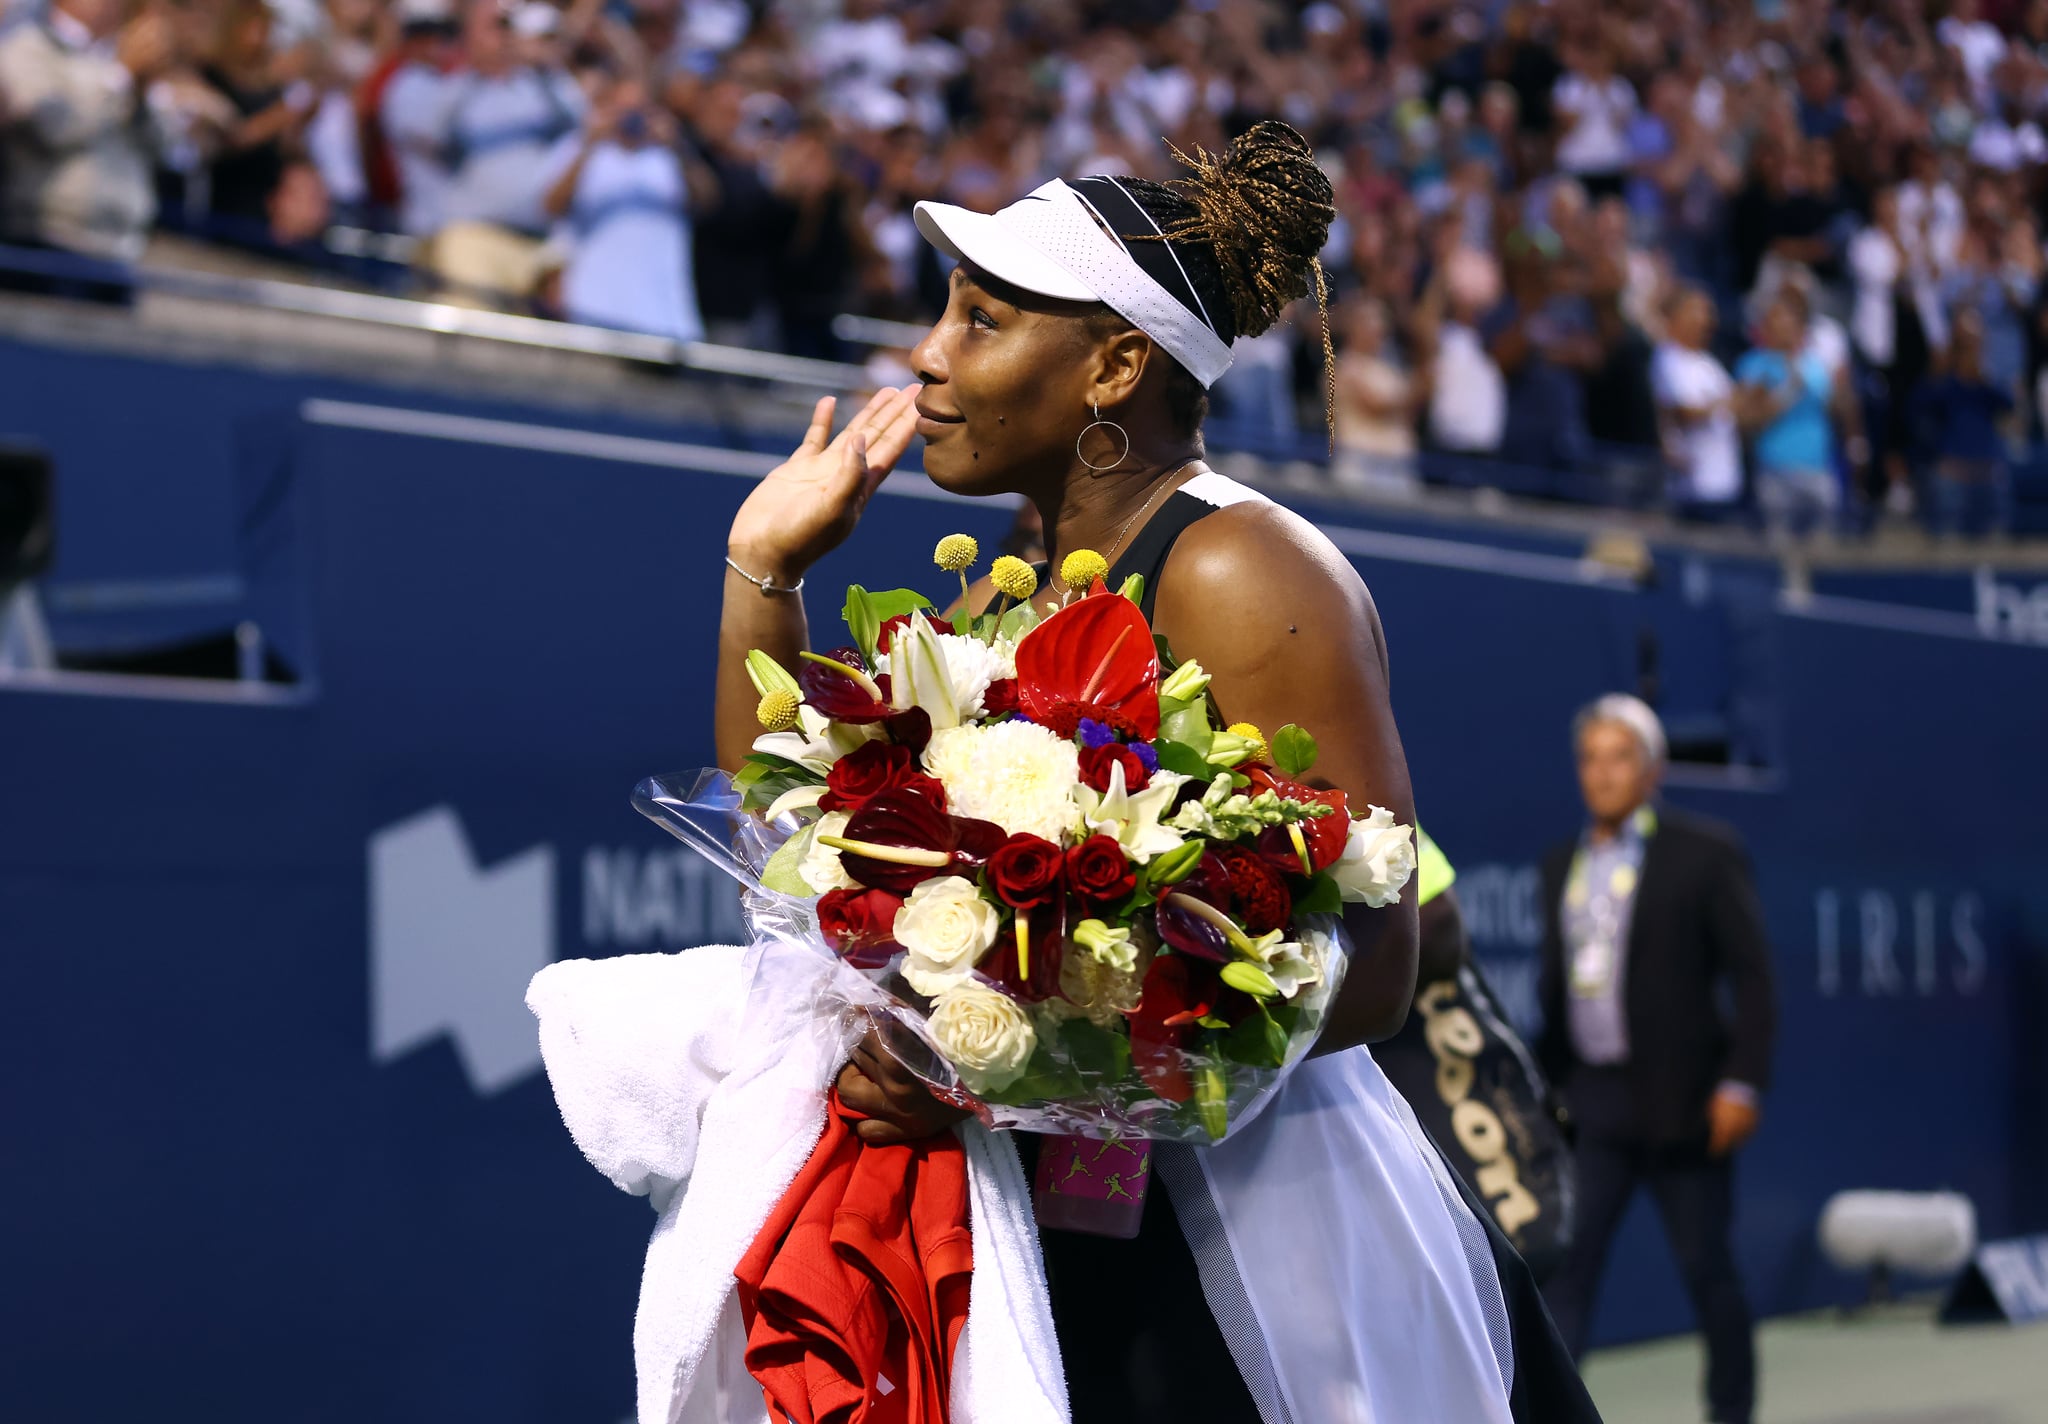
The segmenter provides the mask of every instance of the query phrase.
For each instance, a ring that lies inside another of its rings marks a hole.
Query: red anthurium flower
[[[843,840],[874,848],[873,855],[842,848],[841,861],[849,877],[868,887],[906,896],[920,882],[940,874],[976,874],[984,862],[1009,839],[1001,827],[989,822],[948,815],[915,790],[897,787],[879,793],[849,819]]]
[[[1024,922],[1026,933],[1025,954],[1020,957],[1015,921],[1003,930],[995,945],[977,966],[979,972],[998,983],[1005,991],[1026,1002],[1039,1002],[1057,995],[1064,951],[1064,908],[1058,901],[1018,912],[1017,920]],[[1020,958],[1028,969],[1028,974],[1020,972]]]
[[[893,939],[893,924],[904,902],[901,897],[876,889],[851,890],[835,889],[822,896],[816,909],[823,937],[855,968],[869,969],[880,968],[903,947]]]
[[[1323,871],[1340,859],[1348,837],[1350,820],[1347,797],[1342,790],[1314,788],[1288,779],[1260,766],[1244,769],[1255,791],[1270,789],[1287,799],[1303,802],[1319,802],[1333,808],[1331,813],[1299,824],[1314,870]],[[1262,832],[1257,841],[1258,852],[1283,873],[1299,875],[1304,873],[1293,840],[1286,827],[1275,827]]]
[[[947,803],[942,784],[919,768],[915,754],[905,746],[869,741],[841,758],[827,775],[827,793],[818,801],[822,811],[856,811],[884,791],[897,788],[911,790],[933,802],[942,811]]]
[[[1064,858],[1060,848],[1036,835],[1021,833],[1014,835],[989,858],[986,869],[989,880],[1001,901],[1014,908],[1029,909],[1056,902],[1062,894]]]
[[[805,702],[830,719],[851,724],[864,724],[884,721],[897,713],[889,704],[889,680],[886,674],[872,677],[868,674],[857,651],[850,647],[834,648],[821,655],[844,668],[858,669],[879,692],[879,696],[846,671],[806,657],[800,661],[796,674]]]
[[[1191,1095],[1191,1085],[1179,1050],[1194,1023],[1210,1013],[1219,984],[1214,970],[1169,953],[1155,956],[1145,978],[1138,1007],[1128,1016],[1134,1067],[1156,1094],[1169,1101],[1186,1102]]]
[[[1205,854],[1194,872],[1173,887],[1159,903],[1156,920],[1160,937],[1166,944],[1184,954],[1221,964],[1235,957],[1223,929],[1206,917],[1174,904],[1175,896],[1186,896],[1203,902],[1228,915],[1232,901],[1232,881],[1229,871],[1213,852]]]
[[[1048,617],[1022,639],[1017,650],[1018,704],[1024,715],[1064,736],[1072,736],[1083,716],[1103,722],[1141,740],[1150,740],[1158,733],[1158,660],[1151,630],[1136,604],[1120,595],[1098,594],[1080,599]]]

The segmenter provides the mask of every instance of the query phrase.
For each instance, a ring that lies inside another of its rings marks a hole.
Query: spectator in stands
[[[770,184],[766,170],[780,139],[781,112],[773,106],[749,105],[747,92],[739,83],[720,79],[699,90],[691,116],[692,134],[711,174],[717,192],[694,229],[695,286],[710,339],[724,344],[776,348],[781,340],[773,302],[777,258],[791,219],[789,207]]]
[[[1836,470],[1837,448],[1834,413],[1849,401],[1845,378],[1831,378],[1823,359],[1806,349],[1805,305],[1795,289],[1786,287],[1767,306],[1760,325],[1758,345],[1743,356],[1736,369],[1738,422],[1752,436],[1758,504],[1773,538],[1804,537],[1818,530],[1831,531],[1842,505],[1841,489]]]
[[[809,124],[783,144],[773,163],[771,185],[788,216],[774,270],[774,291],[779,310],[783,351],[821,359],[839,359],[844,350],[832,327],[834,318],[845,311],[857,271],[870,258],[868,236],[859,224],[860,200],[849,174],[834,151],[829,132],[820,124]]]
[[[1710,349],[1716,322],[1716,307],[1710,294],[1698,286],[1677,287],[1668,304],[1664,340],[1656,349],[1651,373],[1667,465],[1673,477],[1675,503],[1685,517],[1710,522],[1723,522],[1740,509],[1743,485],[1740,433],[1734,414],[1734,382]]]
[[[544,207],[566,229],[558,238],[569,254],[561,279],[561,305],[571,321],[664,335],[685,343],[704,339],[692,274],[689,218],[691,193],[673,116],[650,102],[643,82],[620,78],[593,110],[582,132],[560,139],[547,165],[551,176]]]
[[[358,108],[363,120],[366,177],[373,201],[395,216],[400,231],[423,242],[443,228],[449,174],[441,119],[448,67],[454,59],[457,24],[452,0],[397,0],[402,38],[393,53],[373,70],[359,91]]]
[[[173,29],[164,13],[150,8],[123,22],[124,0],[53,0],[46,16],[19,21],[0,35],[0,120],[5,120],[0,165],[5,184],[0,229],[8,241],[124,261],[140,258],[156,209],[150,159],[161,135],[146,99],[150,86],[170,72],[177,59]]]
[[[456,301],[520,306],[533,294],[539,281],[547,221],[542,202],[548,185],[547,157],[559,140],[579,128],[587,107],[583,92],[564,65],[554,36],[559,14],[540,0],[526,0],[514,11],[493,0],[470,0],[463,27],[463,66],[444,81],[434,135],[451,163],[443,227],[432,241],[427,264]]]
[[[1417,487],[1417,416],[1426,394],[1392,348],[1390,317],[1385,304],[1368,296],[1354,301],[1338,314],[1342,337],[1337,363],[1333,412],[1337,450],[1332,472],[1339,487],[1397,498],[1412,497]]]
[[[1428,439],[1435,448],[1454,453],[1491,454],[1499,450],[1505,428],[1507,401],[1505,378],[1481,335],[1481,324],[1500,299],[1501,279],[1498,265],[1488,253],[1459,246],[1441,265],[1433,290],[1435,304],[1441,311],[1441,321],[1427,328]]]
[[[2011,528],[2011,483],[2004,435],[1999,424],[2015,408],[2011,387],[1993,380],[1986,369],[1984,324],[1979,312],[1966,308],[1954,316],[1949,347],[1938,363],[1934,373],[1915,395],[1916,411],[1928,435],[1933,460],[1929,483],[1930,527],[1942,536],[2002,534]]]
[[[228,0],[219,15],[210,55],[200,70],[202,77],[223,101],[229,119],[216,141],[208,172],[209,230],[226,240],[248,245],[289,244],[305,237],[299,217],[281,230],[272,220],[272,202],[285,184],[287,168],[306,165],[303,136],[321,98],[318,88],[305,77],[311,54],[305,47],[283,56],[272,52],[273,15],[267,0]],[[319,182],[316,174],[297,174],[294,183]]]
[[[1560,170],[1577,178],[1594,199],[1621,195],[1631,159],[1628,134],[1637,112],[1637,97],[1629,80],[1615,72],[1614,55],[1605,34],[1597,34],[1578,45],[1563,76],[1557,81],[1551,102],[1557,128],[1556,163]]]
[[[1756,1396],[1753,1327],[1733,1253],[1733,1154],[1754,1134],[1770,1071],[1776,1014],[1770,953],[1746,856],[1730,829],[1656,802],[1668,748],[1654,711],[1634,696],[1612,695],[1597,700],[1574,720],[1574,743],[1588,823],[1575,842],[1555,847],[1543,864],[1545,931],[1541,956],[1543,1027],[1537,1052],[1577,1124],[1575,1230],[1563,1266],[1544,1289],[1559,1333],[1574,1354],[1583,1351],[1609,1244],[1638,1186],[1649,1186],[1707,1341],[1707,1415],[1716,1424],[1750,1424]]]
[[[1508,239],[1507,298],[1488,316],[1484,329],[1488,353],[1506,378],[1506,417],[1499,451],[1503,458],[1532,467],[1569,468],[1581,464],[1589,454],[1582,378],[1599,365],[1605,356],[1585,300],[1563,289],[1557,268],[1562,256],[1557,239],[1548,232],[1524,230]]]
[[[1864,406],[1864,423],[1877,457],[1873,476],[1883,484],[1865,491],[1895,513],[1910,512],[1908,397],[1926,366],[1925,343],[1919,312],[1921,301],[1934,299],[1922,275],[1910,267],[1900,233],[1898,190],[1887,186],[1872,196],[1870,220],[1848,245],[1847,264],[1855,285],[1850,331]]]

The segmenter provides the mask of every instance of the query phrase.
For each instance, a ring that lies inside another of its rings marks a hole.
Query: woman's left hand
[[[884,1047],[871,1028],[854,1048],[851,1060],[841,1071],[835,1083],[842,1104],[867,1118],[856,1125],[857,1134],[865,1142],[876,1145],[901,1144],[933,1137],[973,1114],[941,1102]]]

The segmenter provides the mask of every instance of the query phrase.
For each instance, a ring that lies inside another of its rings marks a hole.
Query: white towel
[[[857,998],[865,984],[850,970],[798,946],[772,944],[556,963],[535,976],[526,1000],[539,1021],[542,1053],[564,1120],[580,1149],[616,1186],[649,1197],[660,1215],[646,1257],[634,1330],[640,1424],[757,1424],[766,1417],[761,1391],[748,1374],[732,1272],[822,1135],[826,1087],[845,1060],[855,1030],[819,1006],[831,988]],[[1026,1184],[1013,1144],[973,1123],[965,1125],[975,1259],[967,1325],[956,1353],[952,1410],[959,1424],[1067,1424],[1069,1412]]]

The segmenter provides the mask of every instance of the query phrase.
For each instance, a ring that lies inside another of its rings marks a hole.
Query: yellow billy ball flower
[[[943,537],[937,544],[934,557],[936,563],[941,569],[951,572],[961,572],[972,566],[978,557],[978,542],[970,535],[955,533]]]
[[[992,567],[990,578],[997,591],[1008,598],[1020,602],[1030,598],[1036,591],[1038,582],[1036,573],[1027,561],[1012,555],[1004,555],[996,560]]]
[[[1081,548],[1066,556],[1062,563],[1060,573],[1061,582],[1070,590],[1078,593],[1088,591],[1098,579],[1106,579],[1109,572],[1107,561],[1096,551]]]
[[[769,732],[780,732],[789,730],[798,724],[798,697],[786,690],[776,689],[764,694],[757,707],[757,719]]]
[[[1238,723],[1230,726],[1227,730],[1253,744],[1247,760],[1256,762],[1265,760],[1269,754],[1269,747],[1259,728],[1251,723]]]

